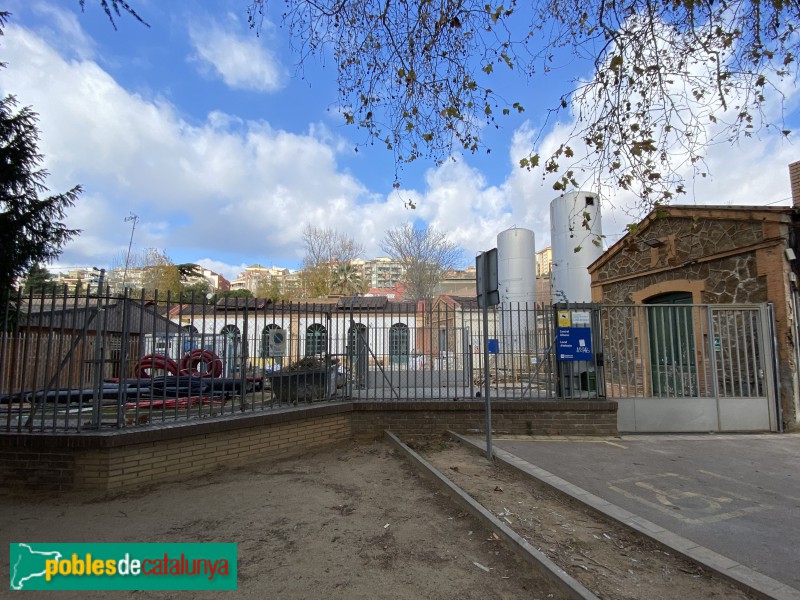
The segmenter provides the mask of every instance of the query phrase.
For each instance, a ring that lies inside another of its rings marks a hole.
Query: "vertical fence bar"
[[[123,288],[119,297],[122,304],[122,317],[120,339],[120,349],[118,375],[118,388],[116,400],[117,428],[122,428],[127,425],[125,418],[125,405],[127,398],[126,394],[128,374],[128,357],[130,338],[132,308],[129,297],[127,288]],[[136,421],[132,425],[139,425]]]
[[[780,432],[784,431],[780,393],[780,387],[777,373],[779,368],[778,357],[777,339],[775,327],[774,305],[769,302],[759,308],[760,321],[759,344],[764,349],[764,379],[767,390],[767,398],[773,399],[775,408],[770,410],[771,428]],[[766,351],[769,347],[771,352]]]
[[[749,330],[750,350],[751,354],[749,359],[751,366],[747,373],[752,372],[752,378],[755,389],[753,395],[760,397],[764,396],[765,392],[762,381],[759,375],[761,367],[759,356],[764,357],[767,353],[767,348],[763,348],[757,335],[758,329],[758,321],[759,313],[755,310],[750,309],[749,312],[749,321],[750,325]]]
[[[48,327],[48,336],[43,377],[43,394],[45,399],[49,398],[50,394],[50,384],[49,375],[52,371],[51,366],[51,360],[53,349],[53,337],[58,328],[54,324],[56,301],[56,288],[53,287],[50,294],[50,313]],[[57,422],[61,399],[58,392],[59,386],[56,385],[53,389],[53,416],[50,430],[53,432],[57,431]],[[64,410],[64,417],[67,424],[69,420],[72,390],[68,388]]]
[[[5,431],[10,431],[11,425],[11,418],[14,402],[14,396],[12,388],[6,384],[6,358],[8,354],[10,320],[11,292],[9,289],[0,289],[0,311],[2,311],[2,318],[0,318],[0,403],[5,402],[6,406],[5,427]]]
[[[38,310],[36,310],[36,321],[38,326],[35,335],[35,348],[33,358],[33,374],[31,384],[31,393],[37,405],[41,405],[39,421],[39,431],[43,432],[45,428],[47,401],[47,397],[43,395],[39,384],[41,361],[41,349],[44,326],[45,304],[44,302],[45,298],[43,291],[41,296],[39,296]],[[33,320],[32,317],[33,312],[30,310],[28,315],[29,323]],[[33,292],[29,292],[29,296],[32,304]]]
[[[21,378],[20,377],[21,390],[31,390],[35,387],[28,384],[27,376],[29,357],[28,351],[30,334],[30,327],[28,326],[25,334],[23,334],[22,353],[22,360],[17,362],[18,364],[22,363]],[[33,429],[33,423],[35,416],[37,405],[36,393],[24,392],[25,394],[29,395],[31,410],[28,421],[27,428],[31,432]],[[32,309],[32,297],[28,295],[27,300],[28,308],[26,313],[28,322],[30,322],[30,317]],[[21,314],[18,320],[21,321]]]

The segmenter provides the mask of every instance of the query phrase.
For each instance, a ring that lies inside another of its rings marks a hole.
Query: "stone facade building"
[[[787,430],[800,429],[798,397],[798,296],[797,285],[799,248],[795,229],[800,213],[797,203],[794,207],[744,206],[672,206],[655,209],[630,233],[617,242],[589,267],[593,301],[614,304],[640,304],[674,300],[678,302],[696,304],[751,304],[772,303],[774,307],[776,347],[778,359],[778,384],[783,426]]]

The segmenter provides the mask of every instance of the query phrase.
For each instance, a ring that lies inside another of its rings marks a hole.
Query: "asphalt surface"
[[[671,435],[594,438],[499,436],[494,438],[494,445],[603,499],[800,591],[800,434],[721,435]]]

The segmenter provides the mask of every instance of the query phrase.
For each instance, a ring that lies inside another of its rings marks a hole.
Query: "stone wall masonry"
[[[484,432],[484,407],[482,402],[425,402],[415,403],[375,402],[332,404],[299,408],[283,412],[161,427],[149,427],[131,431],[53,435],[17,434],[0,435],[0,487],[28,491],[117,491],[195,476],[264,459],[355,439],[378,439],[387,428],[404,437],[414,438],[439,435],[449,430],[463,433]],[[613,435],[617,433],[617,402],[608,401],[507,402],[496,401],[492,405],[493,429],[496,433],[525,434]]]
[[[659,284],[677,281],[705,281],[704,289],[699,299],[699,303],[710,304],[759,304],[768,301],[767,293],[766,278],[758,269],[755,252],[740,254],[698,264],[692,264],[616,282],[603,284],[603,301],[612,304],[624,304],[631,303],[636,293]]]
[[[762,223],[738,220],[675,218],[667,217],[662,219],[656,219],[642,236],[643,238],[665,240],[666,244],[659,248],[650,248],[640,243],[635,244],[630,251],[624,250],[597,270],[596,279],[600,282],[647,271],[655,267],[679,266],[688,261],[695,260],[701,257],[717,255],[762,242],[765,238]]]

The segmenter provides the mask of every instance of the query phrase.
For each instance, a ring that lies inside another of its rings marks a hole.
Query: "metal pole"
[[[485,406],[486,451],[487,458],[491,460],[493,458],[492,439],[492,424],[490,394],[490,380],[489,357],[488,320],[488,302],[484,302],[483,309],[483,324],[484,332],[483,347],[484,361],[484,384]]]
[[[131,212],[129,217],[124,218],[124,222],[132,221],[133,222],[131,235],[127,252],[125,266],[123,276],[122,288],[125,289],[127,275],[129,264],[130,255],[136,224],[139,218],[138,216]]]
[[[101,422],[101,404],[102,398],[100,389],[102,385],[102,344],[105,327],[101,327],[105,311],[102,307],[104,279],[105,269],[99,269],[100,273],[98,281],[97,307],[96,312],[97,316],[94,340],[94,358],[93,362],[94,368],[94,396],[93,400],[92,421],[93,426],[99,429]]]
[[[476,263],[478,278],[479,305],[482,309],[483,325],[483,366],[484,386],[486,453],[487,458],[491,460],[493,456],[492,441],[492,427],[490,393],[489,343],[488,314],[490,283],[488,272],[489,261],[487,252],[481,252],[477,257]]]

